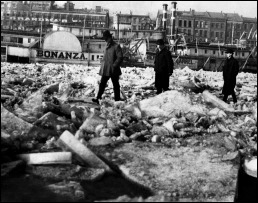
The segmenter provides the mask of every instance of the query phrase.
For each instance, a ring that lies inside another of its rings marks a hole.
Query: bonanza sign
[[[43,58],[60,59],[68,59],[83,60],[87,60],[87,57],[85,57],[84,53],[68,52],[57,51],[41,50],[37,50],[36,58],[37,57]]]

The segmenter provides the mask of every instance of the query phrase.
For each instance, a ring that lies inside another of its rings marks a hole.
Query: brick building
[[[190,11],[176,11],[175,27],[176,33],[184,34],[186,42],[194,42],[198,39],[198,42],[223,43],[230,44],[245,43],[250,46],[254,45],[255,41],[254,35],[255,35],[257,28],[257,18],[247,18],[240,15],[236,13],[210,12],[198,12],[190,9]],[[156,22],[156,29],[162,30],[163,28],[162,20],[163,16],[163,10],[158,10]],[[166,34],[171,36],[171,10],[168,10],[167,13]],[[243,32],[249,33],[249,38],[245,36],[248,36]],[[244,42],[245,38],[248,41]]]
[[[49,11],[51,7],[51,1],[27,1],[26,4],[28,4],[30,7],[30,9],[36,11],[36,10],[41,11]]]
[[[25,5],[21,2],[1,2],[1,29],[18,30],[22,30],[39,32],[41,30],[45,33],[51,31],[53,23],[64,24],[79,26],[83,27],[102,28],[109,28],[109,22],[110,24],[109,15],[109,11],[98,6],[94,9],[86,10],[88,9],[74,9],[74,4],[68,2],[64,4],[64,9],[55,9],[55,10],[51,8],[51,1],[44,1],[43,4],[40,0],[36,3],[33,1],[29,2]]]
[[[112,28],[117,30],[119,25],[119,29],[123,30],[124,29],[136,31],[137,30],[154,30],[155,26],[155,22],[150,19],[149,15],[135,15],[131,13],[129,14],[114,14],[113,17],[113,21]]]
[[[63,8],[56,8],[53,1],[24,1],[1,1],[1,29],[30,31],[47,33],[52,30],[53,23],[63,26],[74,27],[78,28],[78,35],[82,35],[83,28],[88,28],[89,31],[95,29],[110,29],[115,31],[118,38],[127,38],[147,36],[152,36],[152,30],[162,30],[162,25],[163,11],[159,9],[155,22],[147,15],[135,15],[131,12],[128,14],[115,14],[110,16],[108,10],[98,6],[94,9],[75,9],[74,4],[69,1],[65,3]],[[210,12],[199,12],[191,9],[188,11],[176,11],[175,26],[176,33],[183,33],[187,42],[203,42],[233,44],[245,44],[248,46],[254,46],[256,42],[257,22],[257,18],[249,18],[241,16],[236,13]],[[167,21],[166,34],[171,36],[171,7],[167,13]]]

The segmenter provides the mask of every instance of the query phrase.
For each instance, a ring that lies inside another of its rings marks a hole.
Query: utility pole
[[[234,42],[233,44],[234,40],[234,22],[232,22],[232,36],[231,43],[233,46]]]
[[[42,39],[42,22],[41,20],[41,24],[40,35],[40,48],[42,48],[42,41],[41,43]]]
[[[118,26],[117,24],[118,36],[118,43],[120,43],[120,39],[119,30],[120,32],[119,27],[119,14],[117,14],[117,22]]]
[[[84,20],[83,33],[83,47],[84,45],[84,36],[85,32],[84,34],[85,28],[85,22],[86,14]]]
[[[42,20],[41,18],[41,23],[40,36],[40,48],[42,48],[42,41],[41,43],[42,37]],[[42,3],[42,10],[43,8],[43,1]]]
[[[199,55],[198,50],[198,37],[196,35],[196,45],[197,53],[197,57]]]

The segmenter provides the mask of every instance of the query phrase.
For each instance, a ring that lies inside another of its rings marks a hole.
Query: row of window
[[[192,21],[183,20],[179,20],[178,22],[178,26],[181,27],[192,27]]]
[[[192,35],[192,30],[190,29],[184,29],[178,28],[178,32],[181,33],[183,33],[187,35]]]
[[[178,22],[178,26],[181,27],[192,27],[192,21],[183,20],[179,20]],[[208,22],[206,21],[195,21],[195,28],[208,28]],[[225,23],[211,23],[211,28],[223,28],[225,27]]]
[[[9,42],[23,44],[23,38],[19,37],[7,37],[1,36],[1,42]],[[28,41],[26,42],[31,43],[31,38],[28,38]]]
[[[244,30],[252,29],[254,25],[253,23],[248,23],[250,24],[246,23],[243,24],[237,23],[230,22],[232,23],[228,23],[228,28],[231,29],[234,27],[236,29],[246,29]]]
[[[207,38],[208,36],[208,31],[206,30],[195,30],[195,36]],[[213,38],[221,38],[221,40],[224,36],[224,32],[217,32],[211,31],[210,33],[210,37]],[[192,36],[192,30],[190,29],[179,29],[181,28],[178,29],[179,33],[183,33],[190,36],[191,34]]]
[[[55,18],[37,18],[31,17],[33,18],[26,18],[28,17],[24,18],[18,17],[19,18],[11,17],[10,18],[6,18],[3,20],[14,20],[29,21],[48,21],[52,22],[57,20],[58,21],[68,20],[69,21],[74,21],[78,22],[76,21],[84,22],[84,21],[85,20],[85,22],[100,22],[98,23],[105,22],[105,20],[101,21],[97,21],[92,19],[88,20],[89,19],[80,19],[70,17],[64,18],[57,17]]]
[[[213,38],[218,38],[223,39],[225,35],[225,32],[221,32],[211,31],[210,33],[210,37]],[[203,37],[207,38],[208,36],[208,31],[206,30],[195,30],[194,33],[195,31],[195,36],[202,37]],[[178,28],[178,32],[180,33],[184,33],[184,34],[189,36],[192,35],[193,35],[192,30],[193,29],[186,29]],[[238,31],[233,33],[235,38],[239,38],[240,37],[242,33]],[[231,35],[232,35],[232,33],[228,33]],[[167,29],[168,31],[170,30],[168,29]]]
[[[144,22],[141,22],[144,20],[140,21],[135,22],[137,21],[135,21],[131,22],[131,19],[127,18],[125,19],[119,19],[119,23],[122,24],[126,23],[129,24],[136,24],[136,25]],[[149,20],[144,21],[147,23],[153,23]]]
[[[11,14],[7,13],[6,14],[7,17],[13,17],[18,18],[16,17],[33,18],[65,18],[70,17],[76,19],[96,20],[105,21],[106,17],[107,16],[99,16],[85,15],[71,14],[67,14],[49,13],[34,13],[30,14],[27,12],[23,12],[25,13],[17,12],[19,13],[12,12]]]
[[[211,28],[222,29],[226,28],[225,27],[225,23],[211,23]]]
[[[50,24],[50,22],[70,22],[72,21],[68,21],[65,19],[59,20],[61,19],[55,19],[51,20],[48,21],[47,19],[46,21],[42,20],[43,21],[39,20],[12,20],[12,22],[10,21],[4,20],[0,21],[4,23],[2,24],[6,24],[10,23],[15,24],[13,23],[28,24],[28,25],[31,24],[36,25],[42,22],[43,26],[45,24]],[[85,25],[87,27],[92,27],[90,26],[99,27],[105,27],[106,25],[106,23],[102,21],[85,21]],[[84,22],[84,21],[79,21],[73,20],[73,22],[78,22],[82,23],[83,26]]]
[[[135,30],[153,30],[153,28],[150,28],[152,27],[148,25],[144,26],[134,26],[133,24],[132,29]]]
[[[237,23],[233,26],[237,29],[243,29],[247,30],[248,29],[252,29],[254,25],[253,23],[248,24],[248,23],[241,24]],[[187,27],[192,28],[192,22],[194,21],[183,20],[179,20],[178,23],[178,27]],[[208,28],[208,22],[206,21],[195,21],[195,28]],[[225,29],[225,23],[211,22],[211,28],[221,29]],[[232,23],[228,23],[228,27],[231,28],[232,28]]]
[[[252,29],[254,25],[255,24],[250,23],[252,24],[249,24],[245,23],[244,25],[244,29],[247,30],[248,29]]]
[[[212,50],[212,54],[215,55],[216,54],[216,50]],[[224,51],[220,51],[220,55],[224,55]],[[208,54],[208,50],[204,50],[204,53],[207,54]],[[241,54],[243,58],[245,55],[245,53],[243,52]],[[238,56],[238,52],[235,52],[234,55],[237,56]],[[198,51],[196,48],[195,51],[196,55],[198,52]],[[218,54],[218,53],[217,52],[217,54]],[[239,52],[239,54],[240,54],[240,53]]]
[[[224,36],[224,32],[217,32],[211,31],[211,38],[217,37],[215,38],[221,38],[221,40]]]

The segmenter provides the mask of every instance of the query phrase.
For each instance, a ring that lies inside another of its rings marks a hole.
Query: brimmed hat
[[[156,43],[158,45],[164,45],[165,44],[163,40],[164,39],[158,39]]]
[[[234,53],[234,50],[230,48],[229,48],[224,52],[227,53]]]
[[[103,38],[107,38],[112,37],[112,35],[109,30],[105,30],[103,33]]]

